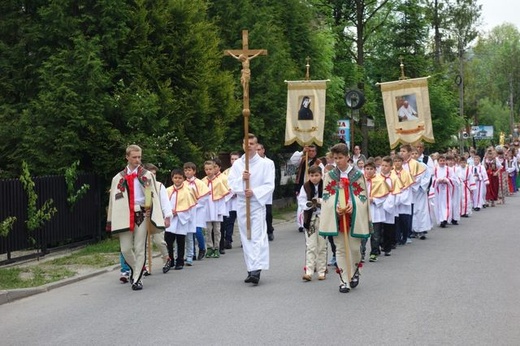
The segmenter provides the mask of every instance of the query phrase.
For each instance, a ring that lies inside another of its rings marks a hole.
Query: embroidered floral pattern
[[[323,200],[327,200],[336,193],[337,187],[337,181],[333,180],[331,180],[324,189],[323,196],[322,195]]]
[[[124,192],[126,188],[126,180],[123,178],[121,178],[117,186],[117,187],[120,192]]]
[[[364,203],[367,199],[365,195],[361,194],[363,191],[363,187],[357,182],[355,182],[352,184],[354,196],[355,195],[356,196]]]

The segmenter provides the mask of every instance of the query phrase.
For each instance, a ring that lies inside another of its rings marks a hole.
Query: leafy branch
[[[35,184],[30,175],[29,167],[24,160],[22,163],[22,175],[20,176],[20,180],[28,197],[28,218],[25,222],[29,231],[33,231],[42,227],[44,223],[50,220],[57,210],[53,205],[53,200],[51,199],[47,200],[40,209],[37,209],[37,201],[38,197],[35,191]]]
[[[0,223],[0,236],[5,237],[7,237],[10,231],[12,230],[14,223],[18,219],[15,217],[7,217],[6,219],[1,222]]]
[[[74,204],[85,195],[90,187],[90,184],[83,184],[76,192],[74,185],[77,178],[77,168],[79,165],[79,160],[73,163],[70,167],[66,169],[65,174],[65,179],[67,187],[68,195],[67,200],[71,209],[73,209]]]

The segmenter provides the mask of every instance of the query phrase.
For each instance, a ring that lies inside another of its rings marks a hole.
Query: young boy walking
[[[321,169],[319,166],[311,166],[308,170],[309,180],[302,186],[298,195],[298,204],[304,214],[304,230],[306,246],[306,251],[304,273],[302,280],[310,282],[315,271],[318,273],[318,280],[325,280],[326,276],[327,262],[327,241],[325,237],[319,235],[319,230],[321,207],[321,202],[323,190],[323,183]]]

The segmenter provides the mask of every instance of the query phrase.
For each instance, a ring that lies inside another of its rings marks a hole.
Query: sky
[[[520,31],[520,0],[477,0],[478,4],[482,4],[482,20],[483,24],[480,30],[489,31],[494,27],[502,24],[506,22],[514,24]]]

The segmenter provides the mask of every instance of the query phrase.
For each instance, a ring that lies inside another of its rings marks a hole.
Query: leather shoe
[[[346,284],[341,284],[339,287],[339,292],[342,293],[347,293],[351,290],[350,289]]]
[[[248,275],[244,281],[245,283],[249,283],[253,282],[251,280],[252,276],[251,278],[251,272],[248,272]]]
[[[359,274],[355,274],[350,282],[351,289],[352,288],[354,288],[358,286],[359,282]]]
[[[272,233],[268,233],[268,239],[269,241],[273,241],[274,239],[274,234]]]
[[[164,265],[162,269],[163,273],[167,273],[170,269],[172,265],[172,262],[170,258],[168,258],[168,259]]]
[[[261,270],[255,270],[257,271],[252,271],[250,277],[251,277],[250,282],[256,285],[257,284],[259,283]]]
[[[137,290],[141,290],[143,289],[143,285],[141,281],[139,281],[137,282],[132,284],[132,290],[137,291]]]

